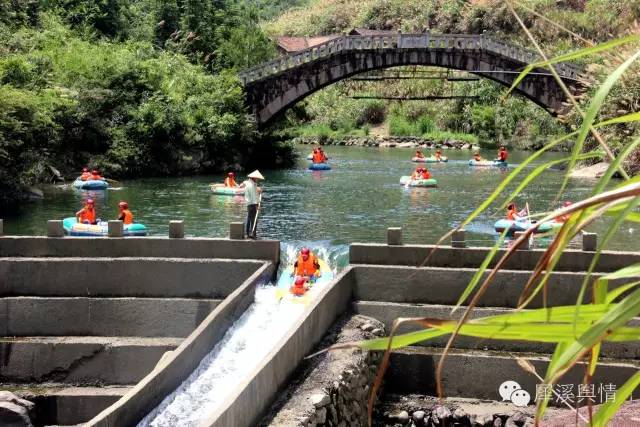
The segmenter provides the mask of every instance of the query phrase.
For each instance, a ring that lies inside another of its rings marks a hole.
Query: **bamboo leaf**
[[[596,427],[605,427],[621,406],[632,393],[640,384],[640,371],[637,371],[632,377],[628,379],[620,389],[617,389],[613,400],[603,404],[593,418],[591,426]]]
[[[640,281],[636,281],[638,282],[633,282],[619,287],[614,289],[608,293],[606,299],[606,303],[609,304],[615,301],[618,297],[637,286],[640,285]]]
[[[634,112],[629,114],[617,117],[600,122],[593,126],[597,128],[613,124],[627,123],[629,122],[640,121],[640,112]]]

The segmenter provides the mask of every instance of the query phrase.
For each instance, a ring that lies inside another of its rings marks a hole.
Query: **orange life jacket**
[[[100,175],[96,174],[91,174],[91,180],[102,180],[102,177]]]
[[[419,158],[424,158],[424,154],[421,151],[417,151],[416,153],[416,157]]]
[[[414,171],[411,176],[412,181],[413,180],[416,180],[421,179],[421,173]]]
[[[513,221],[515,221],[516,218],[515,217],[517,213],[516,209],[511,209],[507,211],[507,219]]]
[[[295,275],[300,276],[313,276],[318,270],[318,264],[316,259],[313,254],[309,254],[308,258],[305,262],[300,254],[295,265]]]
[[[125,210],[122,210],[118,219],[123,221],[125,225],[134,223],[133,222],[133,216],[132,212],[128,209],[123,209]]]
[[[227,177],[226,179],[225,177],[224,183],[225,187],[234,187],[237,185],[235,179],[233,178]]]
[[[425,170],[422,174],[421,178],[426,180],[431,179],[432,175],[431,176],[430,172]]]
[[[295,295],[300,296],[305,294],[306,292],[305,282],[300,285],[296,285],[294,282],[294,285],[290,287],[290,292]]]
[[[324,161],[324,157],[325,157],[321,152],[317,151],[313,156],[313,163],[323,163]]]
[[[500,161],[506,161],[508,156],[508,154],[506,150],[500,150],[498,153],[498,157]]]
[[[474,156],[475,161],[479,161],[478,162],[482,160],[482,159],[481,155],[477,154],[479,155],[474,155]]]
[[[95,209],[90,210],[85,207],[81,210],[79,215],[81,224],[82,223],[88,222],[93,225],[96,221],[96,214]]]
[[[92,175],[88,172],[83,172],[80,177],[81,180],[83,181],[87,181],[91,176]]]

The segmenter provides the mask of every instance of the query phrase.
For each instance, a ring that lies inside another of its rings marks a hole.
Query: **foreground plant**
[[[570,206],[543,214],[537,223],[514,241],[489,272],[488,268],[504,243],[505,235],[501,235],[459,299],[454,311],[465,305],[464,312],[458,321],[429,318],[400,318],[395,321],[389,337],[374,340],[340,344],[330,349],[353,347],[385,353],[373,387],[368,406],[370,426],[374,403],[393,350],[448,335],[449,339],[438,364],[436,372],[438,395],[443,398],[442,371],[448,353],[458,335],[485,339],[530,341],[557,344],[541,385],[551,386],[579,362],[586,363],[585,384],[589,382],[597,366],[602,341],[624,342],[640,340],[640,328],[626,325],[633,318],[640,315],[640,264],[630,266],[596,279],[591,276],[602,253],[624,221],[640,222],[640,215],[637,211],[640,201],[640,177],[630,178],[623,169],[623,163],[640,146],[640,136],[614,152],[600,135],[598,130],[606,126],[640,121],[640,112],[633,112],[600,122],[595,121],[609,93],[640,57],[640,50],[633,52],[608,76],[593,95],[587,108],[584,112],[556,73],[553,64],[607,51],[625,45],[638,44],[640,36],[634,35],[548,60],[534,40],[543,60],[526,68],[514,86],[533,69],[547,67],[554,74],[583,119],[579,129],[547,144],[514,169],[485,201],[459,225],[460,230],[501,198],[508,185],[521,178],[515,189],[500,202],[502,207],[514,199],[539,176],[552,166],[562,162],[568,165],[565,179],[558,193],[557,200],[561,196],[578,161],[591,158],[608,158],[610,164],[604,175],[598,181],[589,197]],[[520,296],[517,309],[509,314],[470,320],[470,314],[493,281],[495,276],[520,246],[532,237],[537,227],[544,222],[569,216],[537,263]],[[604,216],[611,216],[612,220],[598,246],[581,287],[576,304],[571,306],[547,307],[548,282],[563,252],[572,240],[594,221]],[[594,426],[605,426],[622,403],[640,383],[640,373],[636,373],[619,390],[614,400],[603,405],[589,421]],[[544,163],[525,175],[521,172],[545,152],[565,141],[573,141],[573,151],[569,157]],[[427,329],[396,336],[397,327],[407,323],[419,324]],[[543,293],[544,309],[524,310],[539,293]],[[588,135],[598,142],[601,151],[583,153]],[[537,404],[536,423],[540,422],[548,404],[548,397]],[[609,290],[609,281],[627,279],[626,283]],[[622,175],[624,182],[611,188],[614,174]],[[591,304],[582,304],[589,290],[593,296]],[[517,13],[512,9],[513,13],[529,35]],[[451,235],[453,231],[442,237],[436,246]],[[524,360],[520,366],[531,372]],[[422,264],[427,266],[430,257]]]

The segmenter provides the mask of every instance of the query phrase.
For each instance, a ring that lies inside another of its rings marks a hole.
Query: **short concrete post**
[[[109,220],[108,223],[108,237],[123,237],[124,226],[123,225],[123,221],[119,220]]]
[[[244,223],[240,222],[232,222],[229,229],[230,231],[229,238],[235,240],[239,240],[244,239]]]
[[[398,227],[389,227],[387,233],[387,244],[390,245],[402,245],[402,228]]]
[[[582,250],[585,251],[592,251],[590,252],[596,251],[597,247],[597,233],[585,232],[583,232],[582,235],[583,240],[582,241]]]
[[[464,229],[462,229],[454,231],[451,237],[451,246],[455,248],[465,248],[466,246],[466,234]]]
[[[520,250],[526,250],[530,249],[530,239],[526,239],[518,248]],[[514,235],[514,240],[518,240],[521,236],[525,234],[524,232],[515,232]]]
[[[169,238],[184,238],[184,221],[182,220],[171,220],[169,223]]]
[[[64,235],[63,221],[59,220],[51,220],[47,221],[47,236],[50,237],[63,237]]]

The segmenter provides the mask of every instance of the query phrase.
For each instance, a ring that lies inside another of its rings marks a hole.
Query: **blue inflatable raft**
[[[502,233],[505,229],[509,229],[508,233],[511,234],[517,232],[522,232],[527,230],[532,227],[534,223],[528,220],[524,220],[516,221],[504,219],[499,219],[501,220],[496,221],[494,225],[495,232]],[[535,233],[539,234],[544,233],[548,233],[561,227],[564,224],[557,222],[544,222],[536,229]]]
[[[329,170],[332,168],[326,163],[311,163],[313,164],[309,165],[309,170]]]
[[[412,180],[410,176],[402,176],[400,180],[400,184],[404,186],[417,187],[436,187],[438,183],[436,179],[432,178],[430,179],[426,179]]]
[[[85,190],[102,190],[107,189],[109,185],[107,181],[103,180],[91,180],[83,181],[78,177],[73,183],[73,187]]]
[[[108,222],[102,221],[95,225],[78,223],[75,217],[70,217],[63,220],[63,226],[65,233],[71,236],[79,236],[102,237],[108,235]],[[124,225],[124,236],[147,236],[147,229],[143,224],[137,223],[126,225]]]

